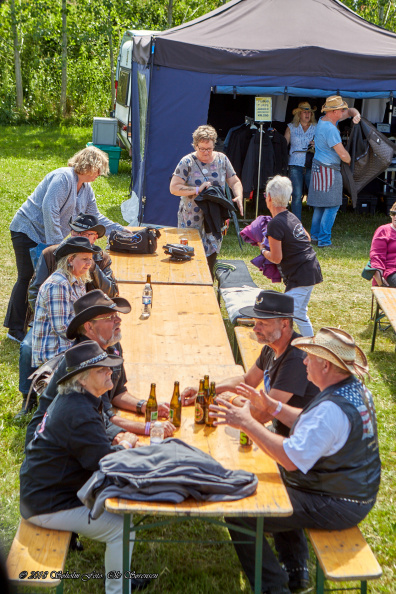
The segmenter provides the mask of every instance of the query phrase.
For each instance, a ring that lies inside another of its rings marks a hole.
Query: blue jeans
[[[30,328],[27,334],[24,339],[20,345],[19,364],[19,389],[22,394],[28,394],[30,388],[31,382],[28,378],[37,368],[32,366],[32,329]]]
[[[296,316],[296,322],[302,336],[313,336],[314,334],[313,328],[308,315],[308,304],[314,286],[303,286],[293,288],[285,293],[289,296],[292,296],[294,300],[294,316]]]
[[[292,183],[293,188],[292,195],[292,199],[291,210],[301,221],[302,207],[303,183],[305,179],[305,183],[308,191],[311,177],[311,168],[306,169],[306,168],[301,166],[291,165],[289,168],[289,176]]]
[[[331,234],[333,225],[340,206],[335,206],[333,207],[314,207],[310,233],[312,239],[318,241],[318,246],[321,247],[329,246],[332,244],[331,239]]]

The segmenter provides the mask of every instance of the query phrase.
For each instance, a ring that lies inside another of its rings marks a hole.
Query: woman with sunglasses
[[[396,201],[390,209],[391,222],[385,225],[380,226],[375,232],[373,238],[370,251],[370,267],[376,269],[373,279],[373,285],[396,287]]]
[[[211,125],[201,125],[193,133],[193,146],[195,151],[183,157],[178,164],[171,179],[170,188],[171,194],[181,197],[178,215],[178,228],[195,228],[199,230],[202,239],[209,268],[212,274],[217,255],[220,251],[222,240],[205,231],[204,220],[204,213],[194,200],[203,190],[211,185],[221,187],[224,191],[226,182],[231,189],[234,196],[233,200],[237,205],[242,216],[243,214],[243,192],[242,185],[233,168],[227,156],[214,150],[217,137],[217,132]]]

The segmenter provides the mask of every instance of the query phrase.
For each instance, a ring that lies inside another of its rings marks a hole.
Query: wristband
[[[233,397],[232,395],[228,401],[229,403],[233,403],[234,400],[239,396],[238,394],[234,394]]]
[[[119,442],[119,445],[124,445],[125,448],[128,449],[132,448],[132,446],[128,441],[124,440],[123,440]]]
[[[136,405],[136,411],[137,413],[141,413],[142,411],[142,406],[147,403],[147,401],[143,399],[139,401],[138,402]]]
[[[145,435],[149,435],[150,434],[151,422],[146,422],[145,427]]]
[[[264,257],[265,255],[266,250],[267,252],[266,248],[264,248],[261,250],[261,253]]]
[[[195,191],[196,195],[198,195],[198,186],[196,186]]]
[[[283,406],[281,401],[279,401],[277,406],[274,412],[273,412],[270,414],[274,417],[278,415],[281,411]]]

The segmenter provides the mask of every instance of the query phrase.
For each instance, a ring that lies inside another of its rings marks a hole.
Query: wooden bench
[[[324,588],[325,579],[338,582],[360,581],[360,587],[355,588],[363,594],[367,594],[367,581],[380,578],[382,574],[382,570],[358,526],[340,531],[331,531],[312,529],[306,530],[317,558],[316,567],[316,593],[321,594],[328,589]]]
[[[8,575],[14,587],[22,586],[27,587],[56,587],[57,594],[61,594],[63,590],[63,580],[53,574],[63,572],[72,532],[47,529],[35,526],[22,518],[12,545],[7,560],[7,567]]]
[[[367,594],[367,580],[378,579],[382,574],[381,568],[358,527],[339,531],[330,531],[309,529],[307,533],[316,555],[316,594],[323,594],[325,590],[324,585],[325,579],[333,581],[360,581],[360,593]],[[262,347],[257,341],[252,328],[244,327],[235,327],[235,337],[243,366],[246,372],[254,364],[258,357]]]
[[[396,289],[385,287],[372,287],[372,294],[376,301],[376,311],[373,319],[374,323],[371,347],[371,352],[374,351],[377,330],[380,326],[381,319],[386,316],[389,321],[389,325],[391,325],[395,333],[396,331]],[[388,328],[388,325],[384,330]]]

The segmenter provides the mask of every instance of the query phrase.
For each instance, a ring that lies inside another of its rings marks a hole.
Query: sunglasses
[[[104,320],[109,320],[114,321],[119,318],[119,314],[117,313],[113,313],[115,314],[110,314],[105,316],[97,317],[95,317],[93,321]]]
[[[396,211],[391,211],[389,212],[390,216],[396,216]]]

